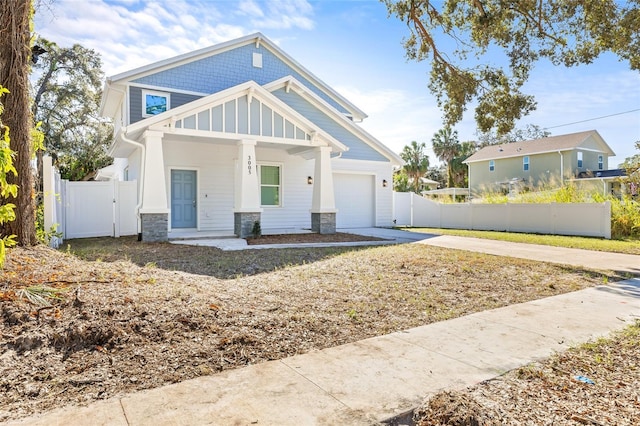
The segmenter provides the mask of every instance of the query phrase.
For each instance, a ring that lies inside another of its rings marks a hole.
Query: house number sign
[[[250,154],[247,158],[247,166],[248,174],[251,175],[252,173],[252,159]]]

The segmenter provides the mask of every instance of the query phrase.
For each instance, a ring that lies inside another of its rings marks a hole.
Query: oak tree
[[[78,44],[68,47],[60,47],[55,43],[44,38],[38,38],[37,44],[43,52],[33,67],[32,77],[34,98],[32,106],[32,111],[36,121],[41,123],[40,129],[44,135],[44,146],[47,154],[51,156],[54,164],[60,171],[63,179],[80,180],[92,172],[111,163],[111,159],[107,154],[111,133],[111,126],[99,114],[103,78],[102,63],[99,53]],[[42,170],[42,151],[38,155],[38,171]],[[41,188],[41,176],[38,183]]]
[[[15,154],[14,163],[18,175],[11,173],[7,175],[7,183],[17,185],[17,196],[2,200],[3,204],[15,204],[16,219],[2,224],[2,236],[15,235],[19,245],[31,245],[36,244],[34,199],[33,194],[33,178],[30,161],[32,154],[31,132],[34,126],[30,109],[29,90],[29,64],[31,60],[31,18],[33,13],[32,2],[28,0],[3,0],[0,4],[0,85],[9,90],[4,97],[4,112],[2,117],[3,123],[11,129],[10,148]]]
[[[409,35],[403,40],[407,57],[412,60],[431,60],[429,87],[442,109],[445,125],[452,126],[463,118],[463,114],[469,104],[475,103],[475,119],[481,133],[494,128],[500,136],[513,129],[516,121],[536,108],[535,98],[521,91],[537,61],[547,59],[555,65],[568,67],[591,63],[604,52],[611,52],[628,63],[632,70],[640,70],[640,0],[635,0],[436,0],[384,0],[390,16],[394,15],[409,26]],[[496,60],[498,52],[503,55]]]

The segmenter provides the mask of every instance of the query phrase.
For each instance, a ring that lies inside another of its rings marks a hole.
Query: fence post
[[[600,220],[603,225],[603,235],[605,239],[611,239],[611,201],[605,201],[603,211],[604,209],[603,215],[604,217]]]
[[[52,158],[49,156],[43,156],[43,196],[44,218],[44,228],[45,232],[48,231],[58,224],[60,218],[57,217],[55,185],[55,171],[52,164]],[[52,237],[49,243],[51,247],[57,248],[61,243],[60,239],[56,237]]]
[[[410,226],[413,227],[414,225],[414,198],[413,198],[415,194],[412,192],[410,192],[410,201],[409,205],[410,213]]]
[[[120,237],[120,226],[119,203],[120,199],[119,188],[119,181],[115,180],[112,180],[113,186],[113,237],[116,238]]]

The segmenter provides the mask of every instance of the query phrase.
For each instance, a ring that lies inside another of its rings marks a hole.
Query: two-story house
[[[127,159],[118,163],[121,170],[112,173],[138,182],[139,196],[137,210],[142,241],[166,240],[170,232],[182,229],[202,231],[231,231],[241,237],[249,235],[256,221],[264,232],[273,229],[309,229],[321,233],[333,233],[338,228],[392,225],[392,169],[402,164],[401,158],[358,125],[367,115],[297,62],[262,34],[257,33],[121,73],[107,79],[101,106],[101,115],[114,118],[115,131],[110,153],[113,157]]]
[[[464,161],[469,169],[469,183],[471,192],[476,194],[518,188],[535,189],[545,187],[561,186],[564,181],[574,179],[607,174],[609,157],[616,155],[596,130],[555,136],[535,140],[487,146],[479,150]]]

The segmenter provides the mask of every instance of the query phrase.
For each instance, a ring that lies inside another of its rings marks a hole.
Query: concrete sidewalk
[[[92,404],[87,407],[69,407],[11,424],[46,425],[249,425],[294,425],[373,424],[403,413],[415,407],[429,394],[443,389],[462,388],[496,376],[517,367],[625,326],[640,318],[640,278],[629,280],[475,314],[324,350],[242,368]],[[469,238],[423,234],[391,229],[368,228],[364,229],[343,229],[339,231],[387,238],[389,243],[415,243],[601,269],[640,274],[640,256],[625,255]],[[222,244],[230,244],[234,239],[225,239]],[[238,244],[227,249],[243,249]]]
[[[584,267],[591,269],[616,271],[640,275],[640,256],[636,255],[596,251],[510,242],[475,238],[441,235],[422,240],[418,243],[447,248],[466,250],[501,256],[505,256]]]
[[[640,256],[623,254],[575,249],[542,245],[517,243],[503,241],[444,235],[429,234],[388,228],[347,228],[337,230],[341,232],[375,237],[386,239],[382,241],[331,243],[288,244],[253,245],[249,246],[244,239],[234,238],[190,239],[171,241],[175,244],[197,245],[215,247],[226,251],[310,247],[353,246],[365,246],[410,243],[418,243],[447,248],[479,252],[495,255],[522,258],[532,260],[586,267],[601,270],[610,270],[640,275]]]
[[[429,394],[440,390],[466,387],[587,340],[622,328],[640,318],[640,278],[479,313],[324,350],[242,368],[96,403],[84,408],[69,407],[11,424],[48,425],[248,425],[332,425],[336,424],[363,425],[379,422],[414,408]]]
[[[626,272],[636,275],[640,275],[640,256],[634,255],[558,247],[543,245],[519,243],[486,239],[419,233],[395,229],[373,228],[343,230],[344,232],[386,238],[396,243],[408,243],[412,242],[445,248],[465,250],[501,256],[505,256],[554,263],[585,267],[592,269]]]

